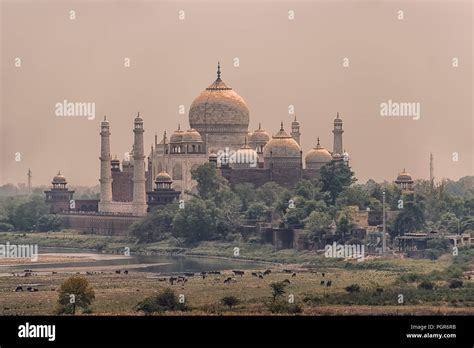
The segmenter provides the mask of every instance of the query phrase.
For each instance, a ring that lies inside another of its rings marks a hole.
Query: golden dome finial
[[[320,146],[320,139],[318,135],[317,140],[317,146]]]
[[[280,131],[283,131],[284,130],[283,126],[283,122],[281,120],[281,126]]]
[[[220,79],[221,72],[220,67],[220,63],[218,60],[218,66],[217,75],[217,79]]]

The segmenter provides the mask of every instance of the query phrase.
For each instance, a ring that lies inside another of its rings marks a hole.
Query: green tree
[[[49,231],[60,231],[62,227],[62,220],[60,216],[52,214],[45,214],[47,215],[42,215],[38,220],[38,230],[42,232]]]
[[[328,192],[330,196],[330,202],[334,205],[339,194],[341,194],[344,190],[357,180],[353,176],[354,174],[349,167],[342,161],[334,161],[334,160],[324,165],[323,165],[320,171],[322,190]]]
[[[221,299],[222,304],[229,307],[230,310],[235,306],[239,304],[240,302],[240,301],[237,297],[233,296],[226,296]]]
[[[197,198],[193,198],[185,203],[184,209],[178,209],[178,211],[174,217],[172,224],[172,232],[175,237],[184,241],[185,243],[190,244],[205,240],[215,239],[217,235],[217,213],[215,204],[211,201],[207,201]]]
[[[404,235],[405,233],[409,233],[421,230],[425,225],[425,220],[423,206],[422,202],[416,200],[416,195],[408,196],[408,200],[405,199],[404,209],[398,214],[395,220],[392,234],[395,233],[395,235]]]
[[[308,233],[308,236],[319,241],[321,241],[322,234],[328,230],[328,226],[330,225],[332,220],[329,214],[324,212],[314,211],[305,219],[305,229]]]
[[[47,214],[49,211],[48,207],[45,202],[44,197],[38,196],[32,196],[24,201],[18,204],[14,204],[10,213],[10,222],[14,225],[16,230],[26,231],[37,230],[38,226],[39,218],[43,215]]]
[[[256,194],[254,185],[250,183],[244,183],[235,185],[233,192],[234,191],[236,193],[240,200],[242,204],[241,209],[243,211],[247,211],[251,203],[255,202]]]
[[[170,233],[172,229],[172,223],[175,215],[178,210],[178,203],[173,203],[157,209],[151,212],[144,218],[136,222],[129,226],[130,235],[134,236],[141,243],[147,243],[162,240],[166,237],[167,233]]]
[[[258,202],[254,202],[249,205],[249,206],[244,216],[248,219],[254,219],[258,220],[264,218],[268,209],[268,207],[263,203]]]
[[[84,277],[76,276],[72,276],[65,281],[61,286],[59,292],[58,305],[59,303],[59,313],[71,314],[75,314],[76,308],[80,308],[87,309],[95,298],[95,293],[88,281]]]
[[[285,282],[281,281],[279,282],[274,282],[270,284],[270,287],[272,291],[272,297],[274,302],[279,298],[285,293],[285,288],[287,284]]]

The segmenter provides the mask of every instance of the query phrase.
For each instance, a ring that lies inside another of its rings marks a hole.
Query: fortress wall
[[[87,233],[103,235],[128,235],[128,227],[133,223],[140,220],[140,217],[128,216],[115,216],[96,214],[60,214],[65,228],[76,229]]]

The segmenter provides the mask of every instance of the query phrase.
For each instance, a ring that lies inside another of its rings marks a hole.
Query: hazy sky
[[[332,123],[338,110],[344,122],[344,147],[350,154],[352,167],[361,183],[372,177],[376,181],[393,180],[404,167],[416,178],[429,178],[429,152],[435,155],[435,176],[454,179],[474,173],[472,61],[473,11],[470,1],[188,1],[1,1],[1,45],[0,184],[25,182],[28,167],[33,171],[33,185],[48,184],[59,168],[72,185],[96,185],[99,177],[99,126],[104,113],[111,122],[111,152],[120,156],[131,149],[133,119],[139,110],[144,120],[147,155],[156,132],[160,137],[165,129],[170,133],[180,124],[188,129],[188,110],[194,98],[216,78],[216,61],[221,60],[223,80],[245,98],[250,110],[250,130],[257,129],[259,121],[269,133],[276,133],[282,120],[288,133],[293,116],[288,114],[288,105],[294,105],[296,115],[302,126],[302,145],[305,154],[315,144],[318,135],[323,146],[332,151]],[[85,117],[59,117],[55,115],[55,104],[64,100],[95,103],[95,119],[89,120]],[[388,101],[420,103],[420,119],[381,116],[380,104]],[[185,105],[186,114],[179,114],[179,105]],[[130,58],[130,67],[124,67],[126,58]],[[458,58],[458,67],[453,67],[453,58]],[[75,20],[70,20],[71,10],[75,12]],[[344,67],[344,58],[348,58],[349,67]],[[294,11],[294,20],[289,19],[290,11]],[[241,66],[233,66],[237,57]],[[458,162],[452,159],[458,152]]]

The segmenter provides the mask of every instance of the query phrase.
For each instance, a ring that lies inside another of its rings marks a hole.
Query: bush
[[[357,284],[352,284],[348,286],[344,289],[348,292],[351,293],[355,292],[359,292],[360,290],[360,286]]]
[[[272,313],[284,314],[299,314],[303,312],[303,311],[302,307],[298,304],[291,304],[287,302],[283,301],[272,301],[265,304],[268,310]]]
[[[423,281],[418,285],[418,289],[429,290],[433,290],[435,286],[436,285],[432,282],[428,281]]]
[[[240,301],[237,297],[233,296],[226,296],[221,299],[221,303],[226,306],[228,306],[230,310],[231,310],[233,306],[235,306],[240,303]]]
[[[184,303],[180,303],[176,295],[173,290],[168,288],[159,293],[153,296],[147,298],[138,304],[137,303],[136,310],[138,311],[142,311],[146,314],[151,314],[157,312],[171,311],[178,310],[186,310],[187,308]]]
[[[38,221],[38,230],[42,232],[51,231],[60,231],[62,226],[62,220],[60,216],[52,214],[47,214],[41,216]]]
[[[448,282],[448,285],[451,290],[452,289],[462,288],[463,286],[463,281],[459,279],[453,279]]]
[[[0,232],[4,232],[11,231],[14,229],[14,226],[11,224],[3,222],[0,222]]]

